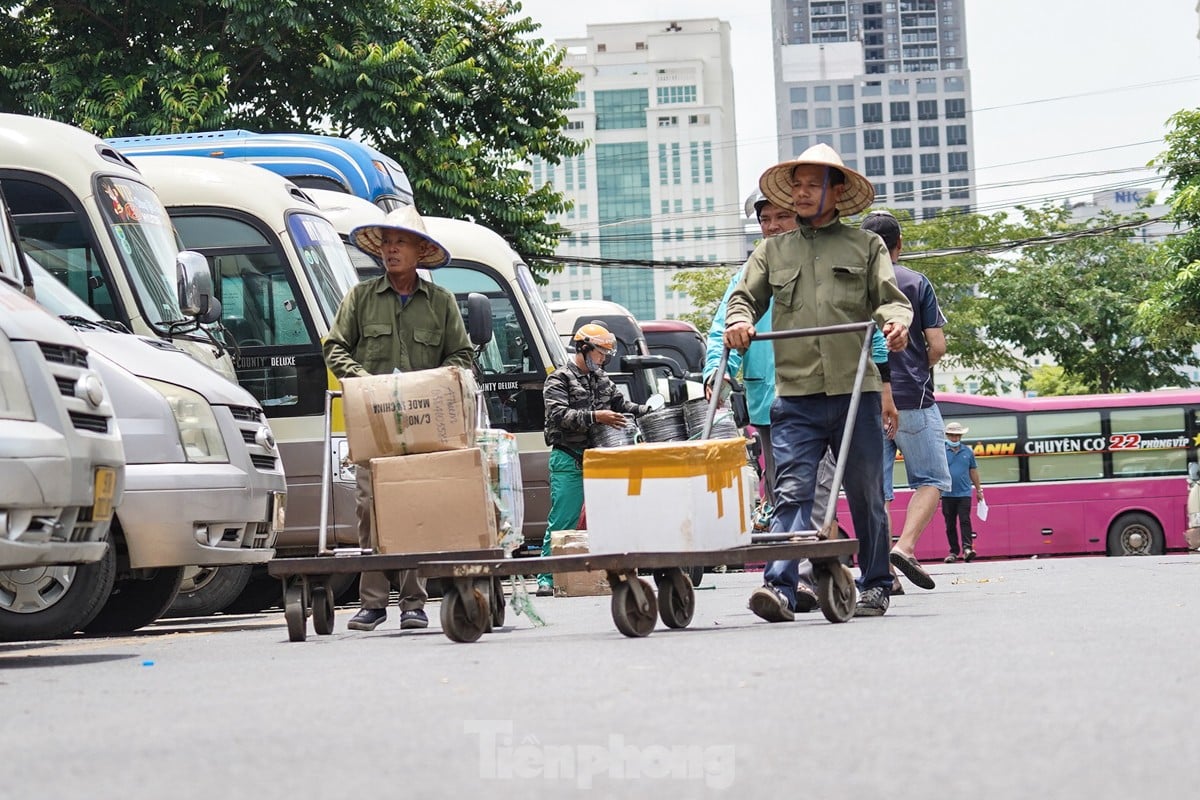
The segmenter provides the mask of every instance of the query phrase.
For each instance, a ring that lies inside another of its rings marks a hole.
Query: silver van
[[[273,546],[284,520],[286,484],[273,434],[258,402],[246,391],[166,341],[137,336],[107,322],[31,259],[29,266],[39,304],[70,321],[95,356],[123,433],[126,462],[126,490],[110,535],[116,560],[116,582],[101,612],[83,628],[92,634],[131,631],[161,617],[175,600],[185,573],[221,583],[205,594],[205,601],[224,607],[243,590],[252,565],[264,563],[274,555]]]
[[[107,540],[115,510],[123,500],[126,458],[106,386],[91,363],[87,348],[73,329],[26,297],[12,270],[16,257],[9,225],[0,225],[0,409],[0,640],[9,641],[39,638],[47,627],[65,632],[100,609],[96,602],[70,619],[52,608],[63,587],[54,576],[61,565],[70,565],[78,585],[111,587],[113,566]]]

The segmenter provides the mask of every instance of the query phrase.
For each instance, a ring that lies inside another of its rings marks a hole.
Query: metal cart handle
[[[823,537],[829,536],[836,514],[836,500],[840,491],[853,428],[852,422],[857,415],[862,385],[871,348],[873,334],[876,326],[873,320],[862,322],[777,331],[755,332],[751,337],[751,341],[782,339],[864,332],[864,336],[847,415],[847,423],[844,427],[824,522],[820,530]],[[713,390],[701,438],[708,439],[711,433],[719,400],[719,393]],[[718,380],[723,378],[727,369],[730,347],[724,346],[716,374]]]

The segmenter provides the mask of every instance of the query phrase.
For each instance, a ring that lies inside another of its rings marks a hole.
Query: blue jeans
[[[946,457],[943,419],[936,404],[924,409],[899,410],[899,427],[894,439],[883,438],[883,456],[884,496],[887,501],[894,500],[893,471],[897,449],[902,454],[910,488],[915,489],[922,486],[935,486],[943,493],[951,490],[950,475]]]
[[[811,516],[817,480],[817,467],[829,446],[838,454],[843,429],[846,425],[851,395],[777,397],[772,407],[772,443],[776,458],[776,504],[770,531],[779,533],[813,529]],[[858,561],[861,575],[857,582],[861,591],[880,586],[889,595],[892,584],[888,563],[889,544],[882,489],[882,445],[881,398],[878,392],[862,392],[853,426],[843,483],[859,545]],[[794,608],[796,583],[800,579],[801,561],[771,561],[764,573],[764,581],[780,591]]]

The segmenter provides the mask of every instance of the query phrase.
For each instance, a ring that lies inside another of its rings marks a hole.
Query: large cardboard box
[[[607,573],[603,571],[574,571],[553,574],[554,590],[556,596],[570,597],[589,596],[599,596],[611,594],[611,588],[607,579]],[[565,530],[551,533],[551,555],[580,555],[589,553],[588,531]]]
[[[343,405],[350,460],[357,464],[367,463],[376,458],[463,449],[473,447],[476,424],[476,386],[472,373],[457,367],[445,367],[436,369],[346,379],[342,381]]]
[[[593,448],[585,451],[583,471],[591,553],[703,551],[742,546],[750,543],[750,494],[743,469],[747,460],[744,438],[654,443],[612,448]]]
[[[374,499],[376,552],[397,554],[496,548],[496,527],[493,501],[481,451],[477,448],[461,450],[373,459],[370,463]]]

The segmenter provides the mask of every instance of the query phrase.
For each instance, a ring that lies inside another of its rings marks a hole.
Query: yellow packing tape
[[[673,442],[651,443],[624,447],[587,449],[584,455],[584,478],[628,480],[627,496],[641,495],[642,482],[647,479],[687,478],[705,476],[707,491],[718,493],[718,508],[722,516],[720,490],[730,488],[736,482],[741,486],[741,467],[746,464],[746,439],[740,437],[733,439],[706,440],[691,442]]]

